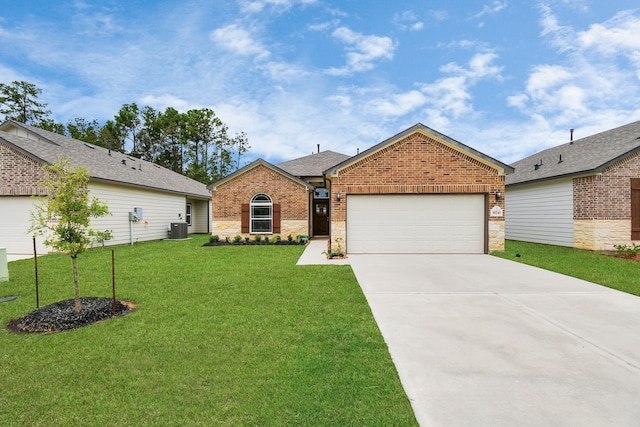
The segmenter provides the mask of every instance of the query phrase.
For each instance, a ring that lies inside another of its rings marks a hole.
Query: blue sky
[[[0,83],[23,79],[37,85],[55,120],[64,123],[76,117],[104,121],[113,117],[123,104],[134,102],[160,109],[171,106],[181,111],[209,106],[234,131],[248,133],[251,158],[260,157],[275,163],[312,153],[317,147],[353,155],[419,122],[508,164],[542,149],[568,141],[570,127],[578,138],[640,119],[640,8],[636,1],[564,0],[411,1],[317,0],[188,0],[38,1],[5,2],[0,10]]]

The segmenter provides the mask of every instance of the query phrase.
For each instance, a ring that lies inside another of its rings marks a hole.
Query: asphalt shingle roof
[[[575,175],[601,173],[610,165],[640,150],[640,121],[616,128],[554,147],[535,154],[514,163],[515,173],[506,176],[506,184],[509,185]]]
[[[328,150],[277,164],[278,167],[292,175],[300,177],[305,177],[322,176],[324,171],[335,165],[340,163],[350,158],[351,156],[346,155]]]
[[[60,157],[66,157],[71,159],[72,164],[86,167],[92,179],[180,194],[209,199],[211,195],[204,184],[152,163],[111,150],[107,149],[14,121],[8,121],[0,126],[0,140],[22,153],[43,163],[51,164],[56,162]],[[40,139],[25,138],[12,133],[12,128],[23,129],[37,135]]]

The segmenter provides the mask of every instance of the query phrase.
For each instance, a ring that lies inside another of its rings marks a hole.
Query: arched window
[[[256,195],[251,199],[250,208],[250,233],[272,233],[273,225],[273,206],[271,198],[267,195],[262,193]]]

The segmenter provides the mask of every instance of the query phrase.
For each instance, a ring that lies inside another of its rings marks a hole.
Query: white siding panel
[[[203,200],[187,199],[187,203],[192,203],[192,225],[188,229],[188,233],[208,233],[211,229],[208,224],[210,216],[209,215],[210,210],[209,209],[210,205],[208,200]]]
[[[571,179],[564,179],[507,188],[505,196],[505,230],[507,239],[572,247],[574,238],[573,233],[573,183]]]
[[[483,253],[485,245],[485,206],[484,195],[347,195],[347,252],[352,253]]]
[[[130,243],[130,228],[129,213],[136,207],[142,208],[143,217],[141,221],[131,223],[132,228],[133,242],[156,240],[167,238],[170,224],[174,222],[185,222],[186,208],[186,200],[184,196],[132,187],[95,183],[89,183],[90,195],[103,201],[108,205],[111,215],[91,220],[91,228],[99,231],[112,230],[113,239],[105,243],[106,245],[123,244]]]
[[[26,232],[30,226],[30,213],[34,211],[38,200],[30,197],[0,197],[0,247],[7,248],[7,255],[18,255],[33,254],[33,238],[32,233]],[[46,254],[48,249],[41,243],[46,237],[37,237],[36,242],[38,254]]]

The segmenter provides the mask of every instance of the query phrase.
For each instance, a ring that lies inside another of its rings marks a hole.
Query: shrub
[[[213,235],[211,236],[210,236],[209,240],[211,243],[218,242],[220,238],[219,235]]]
[[[633,243],[633,244],[632,248],[626,245],[614,245],[614,247],[620,255],[628,256],[632,257],[636,257],[640,251],[640,245]]]
[[[287,237],[287,239],[289,242],[293,241],[293,237],[290,233]]]
[[[278,243],[279,242],[281,241],[281,237],[280,235],[276,235],[274,238],[274,242]]]
[[[242,240],[242,236],[238,235],[236,235],[233,240],[234,240],[235,243],[238,243]]]
[[[228,235],[225,239],[226,243],[231,243],[231,240],[229,236]]]
[[[262,240],[262,236],[258,234],[259,235],[255,235],[254,240],[257,242],[261,242]]]
[[[270,241],[269,237],[267,236],[265,236],[265,243],[267,243],[267,245]]]
[[[245,237],[245,242],[249,243],[248,242],[250,241],[250,237],[248,236]]]

